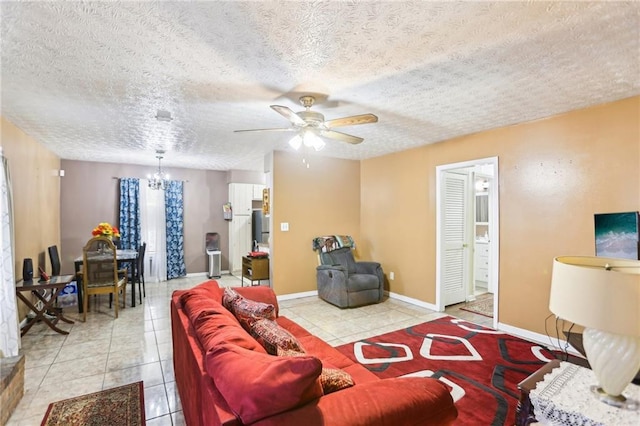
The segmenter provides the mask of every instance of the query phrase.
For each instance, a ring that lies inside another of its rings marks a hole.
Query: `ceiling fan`
[[[295,132],[299,133],[289,142],[296,150],[304,143],[307,146],[311,146],[318,150],[324,148],[324,143],[320,137],[328,138],[352,144],[360,144],[365,139],[333,130],[333,128],[345,126],[373,123],[378,122],[378,117],[373,114],[366,114],[351,116],[329,120],[325,120],[323,114],[310,110],[317,98],[311,95],[304,95],[299,98],[300,103],[305,107],[305,111],[295,112],[286,106],[274,105],[269,106],[275,111],[283,116],[291,122],[292,127],[284,128],[255,129],[247,130],[237,130],[234,132],[249,132],[272,131]]]

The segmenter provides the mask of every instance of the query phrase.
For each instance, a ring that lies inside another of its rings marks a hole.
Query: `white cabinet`
[[[251,215],[234,215],[233,219],[230,223],[229,238],[230,242],[229,265],[229,269],[230,273],[240,275],[242,268],[242,257],[247,255],[251,250],[251,236],[252,232],[251,219]]]
[[[252,186],[252,200],[260,200],[260,202],[263,198],[263,189],[266,187],[263,185],[255,184],[253,185]]]
[[[252,249],[252,203],[256,194],[260,194],[258,199],[262,200],[262,191],[263,185],[240,183],[231,183],[229,186],[229,200],[232,206],[233,216],[229,224],[229,271],[233,274],[241,275],[242,265],[242,257],[247,255]]]
[[[475,246],[474,271],[475,281],[488,282],[489,254],[489,246],[488,242],[476,241]]]
[[[229,185],[229,201],[231,202],[232,206],[233,215],[251,215],[252,207],[253,185],[251,184],[233,183]]]

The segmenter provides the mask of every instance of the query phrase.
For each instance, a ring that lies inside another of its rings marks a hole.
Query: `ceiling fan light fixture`
[[[313,147],[317,151],[321,150],[325,145],[324,141],[317,135],[310,131],[304,131],[302,138],[304,145],[308,147]]]
[[[302,139],[300,135],[296,135],[291,139],[289,140],[289,144],[293,149],[297,150],[301,147],[302,143]]]

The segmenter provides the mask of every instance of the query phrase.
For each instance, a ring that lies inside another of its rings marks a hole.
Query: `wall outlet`
[[[395,274],[392,270],[389,274],[389,278],[390,280],[394,280],[395,278]]]

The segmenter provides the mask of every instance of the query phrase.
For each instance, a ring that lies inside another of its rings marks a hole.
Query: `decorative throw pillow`
[[[353,386],[355,384],[352,378],[349,374],[342,370],[334,368],[327,368],[323,367],[320,377],[320,381],[323,389],[323,394],[327,394],[346,388]]]
[[[274,355],[278,355],[278,349],[290,350],[300,352],[304,355],[304,350],[298,341],[290,332],[278,325],[275,321],[268,319],[259,319],[253,323],[250,330],[250,334],[260,343],[269,354]]]
[[[249,331],[254,323],[258,320],[263,318],[275,320],[275,309],[274,305],[255,301],[245,298],[230,288],[225,288],[225,293],[223,297],[223,305],[229,309],[244,328]],[[225,304],[225,300],[228,305]]]
[[[291,357],[304,356],[307,354],[302,349],[301,351],[295,350],[282,348],[278,347],[276,351],[276,355],[279,356],[287,356]]]
[[[322,366],[321,361],[312,356],[290,357],[276,357],[224,343],[211,350],[206,356],[206,370],[232,411],[239,417],[244,424],[251,424],[259,420],[297,407],[322,396],[322,389],[318,379]]]
[[[233,312],[233,303],[238,299],[244,297],[231,288],[225,286],[222,301],[223,306],[229,310],[229,311]]]
[[[330,365],[323,366],[319,379],[323,390],[324,395],[346,388],[353,386],[355,383],[350,375],[344,371],[336,368]],[[277,348],[277,355],[287,357],[298,357],[307,355],[303,351],[299,351],[291,349]]]

